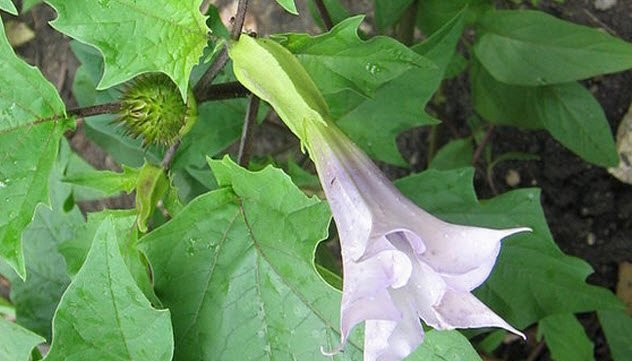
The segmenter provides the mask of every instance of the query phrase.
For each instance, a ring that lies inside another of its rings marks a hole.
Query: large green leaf
[[[432,169],[443,170],[457,169],[470,166],[473,158],[473,143],[471,138],[459,138],[451,141],[438,150],[436,154],[432,159],[428,167]]]
[[[358,36],[358,28],[364,17],[360,16],[355,16],[338,24],[330,31],[325,34],[313,37],[307,34],[296,34],[292,33],[283,35],[281,43],[297,56],[323,94],[331,94],[350,89],[368,97],[372,96],[380,85],[396,78],[412,68],[433,69],[434,65],[426,59],[392,38],[379,36],[363,42]]]
[[[418,2],[417,25],[426,35],[431,35],[443,27],[461,11],[466,7],[466,19],[468,23],[474,21],[485,11],[493,8],[491,0],[452,0],[448,1],[442,0],[423,0]]]
[[[51,121],[36,125],[37,120],[55,115],[64,115],[64,105],[52,84],[47,81],[38,70],[30,66],[17,57],[8,42],[4,32],[4,28],[0,21],[0,81],[3,85],[0,89],[0,196],[3,212],[0,212],[0,257],[4,258],[17,272],[23,279],[26,275],[21,240],[22,231],[30,222],[37,204],[41,202],[48,202],[48,177],[57,154],[59,144],[64,128],[60,122]]]
[[[353,90],[346,89],[342,86],[336,87],[331,84],[342,76],[337,74],[332,78],[325,78],[321,59],[318,54],[350,44],[368,49],[383,44],[375,40],[371,43],[358,40],[356,29],[362,18],[354,17],[338,25],[335,31],[318,37],[311,37],[302,34],[288,36],[284,43],[291,51],[295,52],[310,75],[321,89],[329,105],[332,115],[349,136],[374,158],[398,165],[406,165],[400,154],[395,141],[398,134],[412,127],[433,124],[438,121],[424,113],[424,106],[440,84],[446,67],[453,54],[463,28],[463,12],[457,12],[437,34],[426,41],[412,48],[423,60],[425,56],[435,62],[436,66],[413,66],[409,63],[404,63],[399,67],[405,71],[396,77],[374,78],[372,88],[365,88],[365,92],[373,92],[369,98]],[[381,41],[393,50],[392,61],[396,60],[403,45],[390,39]],[[363,77],[370,76],[370,71],[366,72],[366,58],[364,63],[354,65],[354,71],[364,71]],[[346,79],[351,77],[344,73],[344,67],[334,67],[332,68]]]
[[[534,189],[523,189],[510,192],[485,201],[478,201],[472,185],[473,169],[467,168],[462,170],[442,171],[431,170],[399,180],[396,185],[416,203],[444,219],[455,223],[502,228],[525,226],[531,227],[533,232],[514,236],[504,240],[502,251],[491,276],[476,292],[479,297],[514,326],[523,328],[547,316],[555,314],[584,312],[601,309],[621,309],[621,305],[614,295],[606,289],[586,284],[584,279],[593,271],[585,261],[563,254],[554,243],[539,203],[539,191]]]
[[[66,272],[66,265],[62,256],[57,249],[58,245],[67,240],[73,239],[83,226],[83,217],[77,208],[66,214],[60,209],[52,210],[40,205],[31,224],[25,231],[23,237],[25,258],[27,267],[28,277],[25,282],[11,272],[4,272],[11,282],[11,300],[15,304],[17,322],[22,325],[50,340],[51,334],[51,322],[56,307],[64,291],[70,282],[70,279]]]
[[[565,146],[588,161],[603,166],[612,166],[618,164],[619,159],[611,130],[601,106],[588,90],[578,83],[570,83],[536,87],[517,86],[498,82],[480,65],[474,63],[471,73],[472,96],[475,109],[486,119],[497,124],[506,124],[529,128],[545,128],[556,139]]]
[[[415,0],[374,0],[375,23],[378,29],[382,31],[388,27],[398,22],[401,17],[406,10]]]
[[[13,4],[11,0],[0,0],[0,10],[3,10],[8,12],[13,15],[18,15],[18,12],[14,4]]]
[[[0,317],[0,360],[13,361],[29,361],[31,353],[34,347],[41,343],[46,342],[42,337]]]
[[[84,264],[64,294],[53,321],[53,341],[50,351],[45,360],[103,360],[166,361],[171,360],[173,349],[173,338],[169,310],[154,310],[136,285],[121,256],[117,239],[118,235],[111,220],[106,219],[97,231],[91,248]]]
[[[172,311],[176,343],[176,360],[213,360],[276,359],[321,360],[320,346],[331,349],[339,342],[338,321],[340,294],[322,281],[313,266],[314,251],[318,242],[326,236],[330,216],[326,204],[302,194],[283,173],[270,167],[255,173],[240,168],[226,158],[210,162],[221,186],[228,187],[198,197],[170,222],[142,238],[140,246],[146,253],[153,268],[156,292],[161,300]],[[360,357],[358,347],[353,343],[335,359],[355,359]]]
[[[608,343],[612,357],[614,361],[628,361],[632,353],[632,342],[630,342],[630,335],[632,335],[632,316],[628,315],[625,311],[620,310],[618,311],[599,311],[598,316]]]
[[[117,85],[145,72],[164,72],[177,84],[183,98],[186,99],[191,70],[197,63],[207,43],[207,30],[204,18],[198,10],[201,0],[77,0],[70,2],[63,0],[47,0],[56,10],[60,16],[50,24],[60,31],[80,41],[98,47],[105,60],[104,72],[97,88],[104,89]]]
[[[424,337],[424,341],[420,347],[404,360],[409,361],[481,361],[480,357],[467,339],[459,332],[454,330],[448,331],[430,330]]]
[[[552,359],[556,361],[594,361],[593,350],[593,344],[586,334],[582,325],[572,313],[561,314],[548,316],[541,320],[538,325],[538,338],[544,337]]]
[[[632,44],[612,36],[600,30],[574,24],[556,18],[543,12],[526,10],[522,11],[512,10],[489,12],[479,19],[479,24],[484,33],[474,46],[475,53],[487,70],[497,79],[505,83],[528,86],[563,83],[588,78],[599,74],[616,72],[632,68]]]

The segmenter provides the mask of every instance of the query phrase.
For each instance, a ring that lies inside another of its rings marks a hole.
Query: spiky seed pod
[[[190,90],[187,99],[187,103],[183,103],[179,90],[167,75],[159,73],[141,75],[134,79],[124,91],[121,97],[121,108],[115,121],[123,126],[127,134],[134,138],[143,138],[143,146],[158,144],[168,146],[173,144],[191,129],[197,118],[197,106],[193,95]]]

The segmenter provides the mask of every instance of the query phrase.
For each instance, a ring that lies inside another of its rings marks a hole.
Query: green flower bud
[[[194,96],[190,89],[186,103],[184,103],[177,87],[167,75],[159,73],[141,75],[135,78],[124,91],[121,97],[121,107],[118,113],[119,117],[114,121],[124,126],[126,134],[134,138],[142,137],[144,146],[159,144],[168,146],[173,144],[191,130],[197,118],[197,108]]]

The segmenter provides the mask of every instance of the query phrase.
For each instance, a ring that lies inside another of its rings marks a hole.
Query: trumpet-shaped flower
[[[344,273],[341,313],[341,347],[345,343],[353,326],[365,321],[365,361],[382,361],[401,360],[412,352],[423,340],[424,333],[420,321],[438,329],[485,327],[501,327],[524,337],[470,293],[489,276],[500,250],[500,243],[503,238],[530,229],[520,228],[500,230],[449,224],[422,210],[401,194],[367,156],[330,121],[326,102],[309,76],[298,61],[289,51],[273,41],[242,36],[240,40],[230,44],[229,53],[233,61],[233,70],[239,81],[256,95],[271,104],[279,116],[300,139],[314,161],[333,214],[340,236]]]
[[[339,232],[343,259],[344,277],[341,311],[341,332],[343,345],[354,326],[365,320],[365,361],[380,361],[401,360],[411,353],[423,340],[424,333],[419,319],[436,329],[488,327],[500,327],[525,337],[511,326],[469,292],[482,284],[489,275],[499,254],[501,239],[529,228],[517,228],[501,230],[448,224],[419,208],[400,193],[370,159],[333,124],[314,124],[305,134]]]

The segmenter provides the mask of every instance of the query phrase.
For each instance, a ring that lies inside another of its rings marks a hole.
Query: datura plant
[[[610,11],[599,11],[588,24],[609,25],[608,32],[559,19],[535,8],[551,8],[547,1],[504,1],[500,11],[492,0],[258,1],[236,0],[235,9],[203,0],[0,0],[0,361],[323,361],[429,361],[446,360],[631,361],[632,317],[615,293],[586,281],[592,266],[561,251],[553,235],[571,252],[590,254],[601,272],[592,281],[615,285],[613,266],[621,264],[621,275],[632,254],[622,245],[630,228],[629,191],[602,169],[626,163],[626,125],[621,127],[617,146],[610,127],[629,101],[630,77],[603,75],[632,69],[630,30],[608,14],[626,14],[622,0]],[[269,31],[291,17],[310,17],[314,20],[307,33]],[[576,4],[556,4],[563,16],[577,17]],[[596,97],[611,106],[605,113]],[[598,334],[598,348],[590,338]]]
[[[401,194],[378,168],[330,119],[325,101],[305,70],[291,53],[273,41],[244,36],[229,47],[234,72],[238,80],[260,98],[268,102],[301,140],[313,160],[335,220],[341,243],[344,278],[341,311],[341,349],[355,325],[365,320],[364,361],[395,361],[404,359],[422,342],[424,333],[419,317],[428,325],[438,329],[485,327],[502,327],[523,337],[522,333],[511,326],[470,293],[487,279],[499,254],[501,239],[531,229],[522,227],[502,230],[455,225],[442,221],[418,207]],[[260,62],[272,64],[261,71]]]

